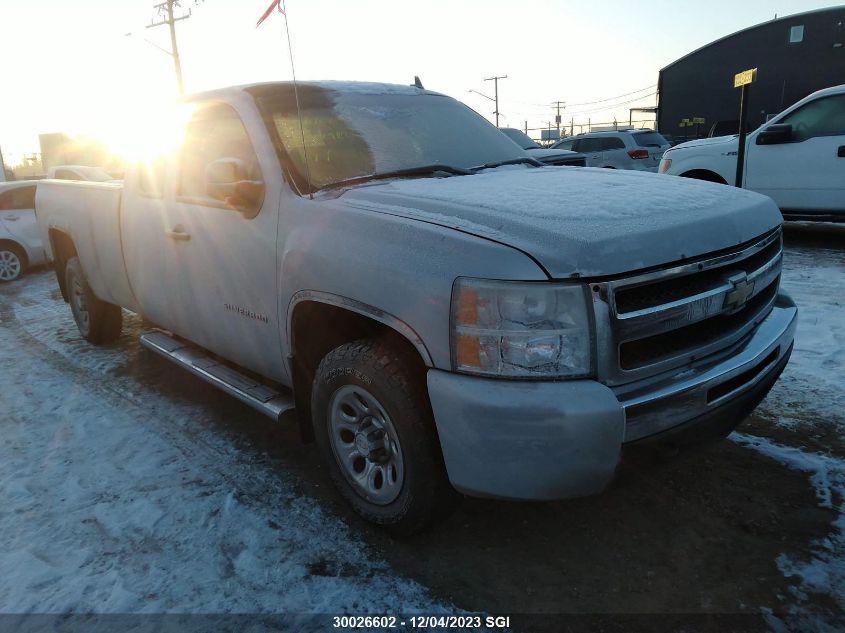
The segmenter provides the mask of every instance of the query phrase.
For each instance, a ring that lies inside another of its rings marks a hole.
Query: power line
[[[608,98],[590,102],[586,102],[580,103],[570,104],[571,106],[575,106],[592,105],[625,97],[639,93],[656,87],[656,84],[655,84],[627,93]]]
[[[569,104],[570,107],[574,107],[586,105],[591,105],[621,98],[642,92],[656,87],[656,83],[627,93],[590,102],[572,103]],[[527,102],[514,99],[509,99],[509,101],[523,105],[527,105],[545,109],[549,106],[544,103]]]
[[[590,114],[590,113],[606,111],[612,109],[622,106],[637,102],[656,95],[658,93],[654,92],[653,93],[645,94],[629,100],[608,105],[601,108],[597,108],[573,112],[570,112],[570,115],[583,114]]]

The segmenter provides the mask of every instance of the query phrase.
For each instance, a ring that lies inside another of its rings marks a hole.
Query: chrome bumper
[[[737,345],[720,353],[716,359],[710,358],[693,365],[647,380],[618,387],[613,390],[624,410],[626,418],[624,442],[628,443],[649,437],[713,412],[765,380],[791,350],[797,321],[797,310],[794,303],[788,295],[780,293],[770,313],[748,337]]]

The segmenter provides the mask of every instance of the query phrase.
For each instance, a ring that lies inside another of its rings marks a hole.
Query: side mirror
[[[756,140],[756,145],[771,145],[791,142],[793,140],[792,131],[792,126],[788,124],[774,124],[769,126],[758,134]]]
[[[244,160],[232,157],[223,157],[208,164],[205,171],[206,194],[210,197],[223,202],[234,209],[243,212],[257,211],[263,198],[264,192],[264,181],[250,179],[248,168]]]

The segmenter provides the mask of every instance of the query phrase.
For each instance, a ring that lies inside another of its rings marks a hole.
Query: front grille
[[[777,293],[779,282],[779,276],[761,292],[748,301],[742,309],[732,314],[724,314],[673,330],[634,341],[625,342],[620,345],[620,366],[626,370],[638,367],[676,356],[686,356],[695,350],[715,340],[727,337],[737,332],[750,322],[764,316]]]
[[[609,307],[610,328],[609,349],[615,350],[615,361],[607,365],[606,379],[609,384],[621,384],[683,365],[693,359],[704,358],[742,340],[770,311],[778,292],[782,262],[782,232],[778,229],[769,234],[733,249],[635,276],[594,285],[605,287],[601,295]]]
[[[659,281],[623,289],[614,294],[617,312],[623,314],[657,306],[702,293],[718,285],[726,275],[723,267],[716,268]],[[733,264],[730,269],[748,274],[755,271],[778,255],[781,249],[780,241],[776,240],[758,252]]]

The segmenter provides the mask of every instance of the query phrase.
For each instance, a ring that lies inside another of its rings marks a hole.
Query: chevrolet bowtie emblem
[[[739,309],[744,306],[754,289],[754,281],[748,281],[745,272],[731,277],[727,281],[732,285],[732,289],[727,292],[724,302],[724,308],[734,311]]]

